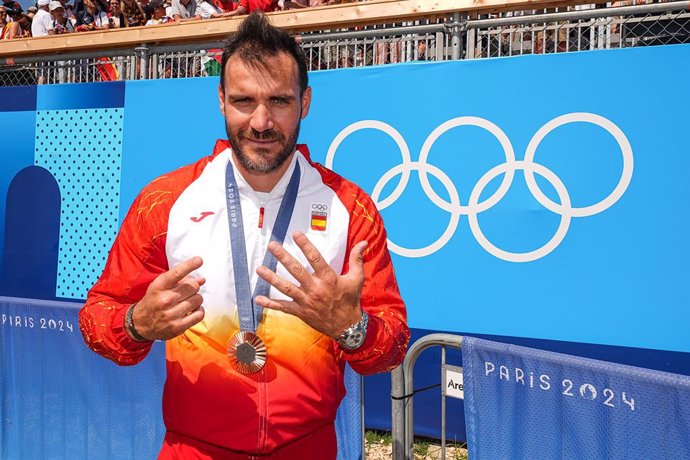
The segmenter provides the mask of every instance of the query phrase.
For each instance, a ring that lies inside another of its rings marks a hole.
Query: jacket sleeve
[[[88,294],[86,302],[79,314],[79,325],[87,346],[97,353],[121,365],[132,365],[142,361],[149,351],[153,342],[138,342],[129,338],[125,331],[124,320],[126,312],[130,305],[139,301],[145,294],[149,284],[160,274],[168,270],[165,252],[165,244],[167,228],[167,217],[170,206],[169,192],[155,190],[153,183],[142,191],[131,207],[109,254],[103,273]]]
[[[352,352],[342,351],[342,357],[357,372],[365,375],[392,370],[402,362],[405,354],[410,336],[407,320],[406,308],[400,295],[387,245],[387,238],[382,219],[370,198],[363,191],[357,194],[351,214],[347,251],[345,257],[346,264],[343,273],[347,273],[350,251],[358,242],[366,240],[369,244],[364,254],[364,270],[365,280],[362,291],[361,300],[362,309],[369,315],[369,320],[366,339],[361,348]]]

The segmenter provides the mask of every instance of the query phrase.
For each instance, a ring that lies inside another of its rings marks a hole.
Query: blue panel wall
[[[25,167],[33,164],[36,108],[36,86],[29,87],[0,87],[0,124],[5,130],[2,137],[2,144],[0,148],[0,158],[2,162],[0,169],[0,241],[4,241],[6,222],[6,198],[10,183],[17,173]],[[0,244],[0,262],[3,258],[4,244]]]
[[[81,299],[96,281],[119,227],[118,222],[123,129],[123,108],[92,108],[91,109],[41,110],[37,112],[36,133],[35,164],[46,168],[55,178],[62,193],[59,260],[55,296],[63,298]],[[64,85],[71,88],[76,85]]]
[[[6,219],[11,225],[7,226],[3,241],[5,250],[2,262],[2,277],[0,281],[0,288],[7,295],[40,298],[52,298],[55,294],[58,260],[58,250],[60,238],[60,206],[61,196],[57,182],[50,172],[38,166],[29,166],[17,173],[9,187],[7,198]]]
[[[122,205],[120,209],[120,223],[138,193],[150,180],[165,173],[195,161],[202,156],[210,155],[216,139],[225,137],[225,130],[219,107],[217,87],[218,77],[201,78],[129,82],[125,98],[126,116],[124,122],[124,146],[122,190]],[[182,102],[175,102],[178,97]]]
[[[314,104],[303,133],[316,157],[378,196],[391,241],[404,249],[393,249],[395,266],[413,327],[690,352],[690,337],[684,332],[690,320],[685,283],[690,245],[685,235],[688,215],[680,210],[689,196],[683,173],[690,167],[690,157],[678,134],[685,130],[684,104],[676,97],[642,98],[637,82],[682,80],[688,73],[687,46],[680,46],[418,65],[318,73],[313,76]],[[538,133],[547,133],[533,150],[537,185],[554,204],[551,211],[528,189],[522,165],[517,165],[506,190],[496,193],[505,176],[500,170],[511,156],[523,162]],[[480,242],[482,234],[490,245],[507,252],[528,253],[548,244],[562,224],[564,228],[551,251],[529,262],[512,262],[495,249],[487,250]],[[587,216],[576,216],[577,208],[595,205],[614,193],[610,207]],[[624,171],[624,155],[611,131],[625,141],[629,184],[616,191]],[[561,182],[573,209],[568,212],[558,211],[562,200],[553,187]],[[598,85],[585,75],[621,75],[614,85]],[[590,119],[550,127],[567,114],[575,119]],[[480,206],[468,206],[474,190]],[[431,187],[423,189],[424,167]],[[488,182],[484,188],[477,185],[483,176]]]

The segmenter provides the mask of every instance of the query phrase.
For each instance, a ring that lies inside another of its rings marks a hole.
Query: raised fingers
[[[298,303],[304,299],[304,293],[301,288],[289,281],[279,276],[274,272],[264,266],[260,266],[257,270],[257,274],[268,283],[279,291]]]
[[[296,311],[299,307],[299,305],[293,301],[279,300],[271,299],[265,296],[258,296],[255,298],[255,302],[262,307],[266,308],[280,311],[294,315],[296,315]]]
[[[197,278],[190,276],[188,276],[183,279],[174,287],[168,290],[171,292],[177,294],[178,298],[176,301],[180,301],[197,293],[202,285],[206,282],[205,278]]]
[[[309,263],[314,270],[315,275],[320,278],[328,274],[334,273],[332,269],[322,256],[318,250],[309,240],[303,232],[298,231],[293,234],[293,239],[307,259]]]
[[[197,293],[181,301],[167,311],[167,314],[170,319],[175,319],[182,318],[188,315],[194,311],[202,305],[203,301],[203,297]]]
[[[173,288],[189,274],[202,266],[203,262],[201,258],[197,256],[186,260],[178,264],[166,272],[157,277],[154,282],[158,288],[165,289],[169,289]]]
[[[202,306],[198,306],[197,308],[187,315],[177,321],[176,326],[179,330],[178,335],[182,333],[191,327],[203,320],[205,315],[205,311]]]
[[[276,242],[274,241],[268,244],[268,249],[285,268],[299,283],[303,288],[308,288],[312,282],[311,275],[303,265],[294,257],[290,253],[286,251],[284,247]],[[270,282],[268,279],[264,278],[265,280]]]

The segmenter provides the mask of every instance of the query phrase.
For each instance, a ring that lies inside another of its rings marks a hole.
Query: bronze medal
[[[261,370],[265,365],[267,358],[267,352],[265,344],[260,337],[253,333],[248,331],[240,331],[231,338],[228,342],[228,352],[229,358],[234,369],[243,374],[247,375],[255,373]]]

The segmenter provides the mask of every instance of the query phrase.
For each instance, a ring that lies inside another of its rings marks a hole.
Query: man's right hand
[[[145,295],[134,307],[132,321],[137,332],[147,340],[166,340],[176,337],[203,319],[205,314],[202,304],[203,298],[199,293],[200,288],[205,282],[205,278],[193,278],[190,273],[202,266],[203,262],[200,257],[194,257],[182,262],[154,279],[149,286]],[[131,336],[128,329],[127,334]]]

